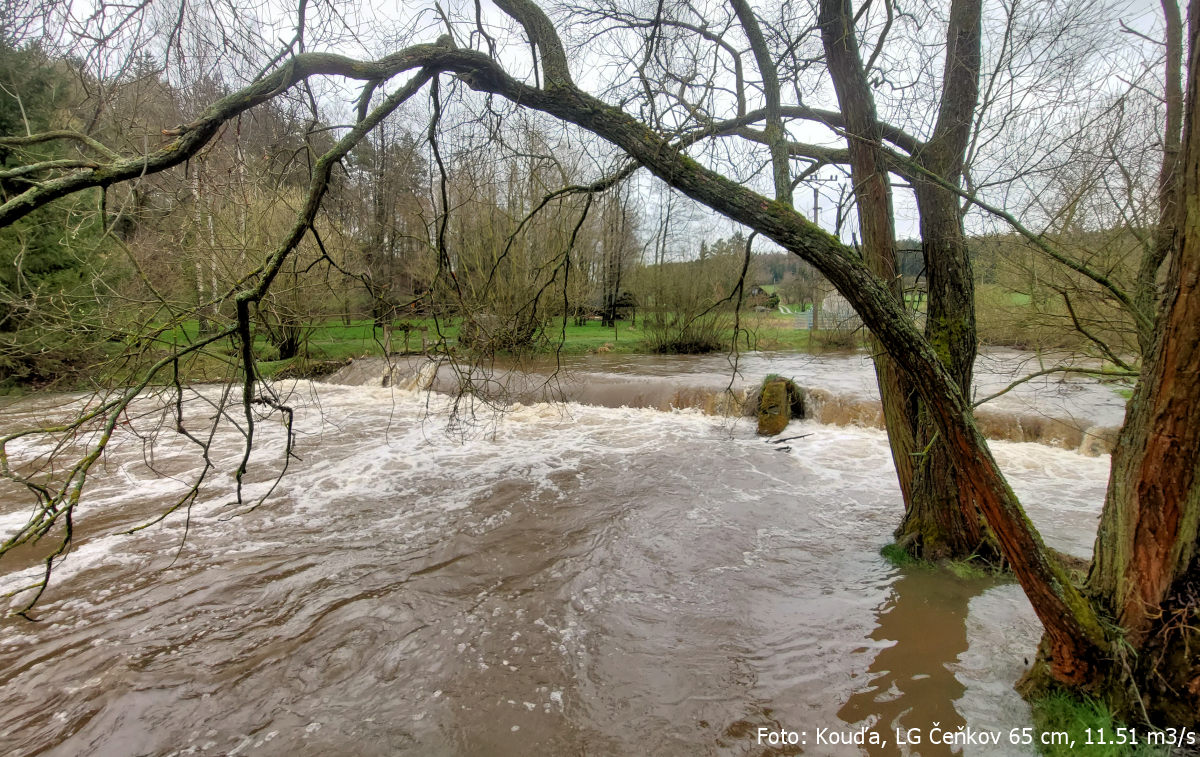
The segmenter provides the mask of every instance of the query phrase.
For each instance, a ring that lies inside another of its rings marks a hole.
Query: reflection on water
[[[559,754],[754,755],[798,753],[757,744],[758,729],[927,727],[934,721],[1000,729],[1027,724],[1028,711],[1010,687],[1038,631],[1020,592],[931,572],[897,571],[879,557],[901,508],[883,434],[875,430],[798,424],[805,436],[784,453],[754,437],[752,428],[693,413],[546,405],[518,406],[479,435],[447,436],[438,408],[429,416],[426,397],[400,389],[298,385],[299,458],[269,504],[247,514],[228,505],[240,449],[226,428],[219,469],[191,514],[186,542],[182,516],[130,537],[113,534],[154,514],[201,463],[186,445],[164,436],[152,463],[180,480],[159,477],[149,466],[140,441],[123,430],[77,523],[83,537],[48,593],[37,624],[5,619],[0,639],[0,754],[504,755]],[[1051,540],[1086,549],[1103,494],[1104,462],[1060,450],[1012,443],[996,452]],[[282,434],[266,424],[250,494],[268,486],[283,449]],[[15,499],[0,499],[0,527],[24,517]],[[0,577],[0,592],[29,577],[11,560]],[[808,744],[805,754],[860,754],[859,748]],[[157,423],[148,411],[136,423]]]
[[[995,585],[995,580],[970,578],[954,581],[927,569],[917,567],[901,576],[891,585],[890,594],[877,613],[878,625],[868,638],[889,644],[878,651],[868,669],[870,677],[867,687],[852,695],[837,714],[848,723],[867,725],[887,735],[887,747],[867,749],[871,755],[909,754],[909,750],[897,743],[896,732],[914,730],[925,738],[933,722],[948,733],[968,723],[953,705],[967,690],[951,669],[968,646],[966,619],[970,599]],[[953,754],[954,750],[946,745],[922,743],[917,753],[924,755]]]

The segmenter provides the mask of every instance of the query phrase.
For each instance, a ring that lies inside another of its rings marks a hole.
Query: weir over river
[[[448,398],[412,390],[418,380],[362,365],[338,379],[361,385],[298,382],[281,385],[296,412],[297,456],[271,498],[254,511],[230,503],[241,440],[227,423],[218,430],[217,469],[191,512],[130,536],[117,534],[154,516],[199,471],[200,456],[168,429],[150,446],[135,435],[161,425],[157,401],[148,398],[130,413],[78,513],[79,540],[36,612],[38,623],[6,618],[0,631],[0,753],[65,755],[751,755],[799,753],[756,744],[758,728],[807,732],[807,754],[864,754],[857,746],[816,745],[817,730],[878,732],[889,743],[866,754],[904,754],[894,730],[969,727],[1004,734],[1000,748],[966,747],[966,754],[1015,754],[1007,734],[1029,724],[1029,710],[1012,689],[1039,637],[1039,627],[1018,586],[890,565],[880,557],[901,510],[883,431],[865,426],[794,421],[786,451],[757,437],[746,418],[653,409],[669,383],[696,399],[712,379],[730,381],[723,359],[601,358],[574,367],[562,382],[596,391],[645,395],[644,408],[528,402],[496,415],[480,404],[447,434]],[[1107,478],[1108,456],[1046,435],[1047,444],[997,441],[994,453],[1050,545],[1088,557]],[[997,416],[1075,420],[1077,434],[1119,424],[1123,402],[1109,388],[1083,378],[1028,383],[995,403]],[[746,385],[770,370],[826,393],[825,406],[869,403],[870,372],[859,357],[750,357],[742,361]],[[284,440],[279,422],[264,422],[248,476],[251,497],[267,492],[280,466]],[[5,408],[5,429],[61,414],[74,397],[41,397]],[[29,515],[19,489],[0,488],[0,532],[7,534]],[[35,554],[6,556],[0,589],[12,590],[33,576]],[[998,383],[1015,357],[1001,355],[981,381]],[[190,411],[199,426],[213,411],[193,397]],[[957,748],[925,744],[919,754],[956,754]]]

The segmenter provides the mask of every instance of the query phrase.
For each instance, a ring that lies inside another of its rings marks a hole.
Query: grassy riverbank
[[[99,341],[85,354],[77,353],[71,361],[59,361],[53,380],[22,381],[15,379],[0,381],[0,395],[15,395],[38,389],[71,390],[135,383],[150,365],[172,356],[176,351],[196,343],[200,336],[199,322],[191,320],[159,332],[154,339],[128,343],[118,340]],[[260,376],[316,377],[354,358],[384,355],[384,333],[369,320],[332,320],[303,327],[299,334],[302,347],[298,356],[279,360],[279,348],[270,341],[265,330],[254,326],[254,351]],[[604,327],[596,320],[578,326],[573,322],[549,322],[529,346],[533,354],[576,356],[592,354],[653,354],[653,336],[640,318],[618,321],[615,327]],[[795,316],[772,313],[744,313],[738,326],[737,349],[745,351],[805,352],[860,347],[862,332],[822,332],[814,336],[807,328],[798,328]],[[394,354],[464,353],[466,349],[459,344],[460,319],[430,319],[399,321],[392,328],[390,350]],[[230,340],[220,340],[178,360],[179,382],[189,383],[233,380],[240,366],[239,348]],[[728,325],[717,332],[722,350],[732,350],[734,332],[731,318]],[[170,364],[158,373],[152,383],[165,384],[175,380]]]
[[[541,337],[533,346],[534,351],[575,355],[610,352],[629,354],[648,353],[650,348],[644,320],[619,320],[615,327],[602,327],[598,320],[579,325],[559,322],[548,324]],[[368,321],[359,321],[349,324],[325,324],[313,327],[308,340],[308,353],[312,359],[333,360],[382,353],[383,332]],[[772,313],[744,316],[740,325],[739,348],[754,350],[807,350],[812,346],[811,331],[796,328],[795,317]],[[403,330],[393,329],[391,349],[395,352],[412,352],[426,350],[439,343],[450,349],[458,348],[459,321],[410,320],[407,336]],[[724,341],[732,343],[733,329],[724,329]]]
[[[318,373],[321,367],[355,358],[383,355],[385,334],[369,320],[329,322],[308,327],[305,331],[304,348],[299,357],[286,360],[275,359],[278,353],[261,332],[256,334],[255,347],[262,375],[271,376],[281,373],[305,373],[311,365]],[[550,323],[531,347],[533,353],[571,355],[604,354],[646,354],[654,352],[643,320],[619,320],[615,327],[603,327],[597,320],[583,325]],[[808,329],[798,328],[794,317],[775,313],[745,315],[739,325],[738,350],[805,351],[858,346],[862,335],[849,332],[830,332],[814,335]],[[391,336],[391,353],[459,352],[459,320],[420,319],[406,322],[407,328],[394,327]],[[190,361],[187,370],[190,380],[215,380],[227,375],[235,352],[231,345],[219,345],[204,357]],[[198,330],[195,321],[164,335],[163,344],[185,345],[197,338]],[[729,350],[733,343],[733,330],[731,326],[723,330],[722,341]]]
[[[1034,740],[1040,754],[1046,757],[1071,757],[1075,755],[1087,755],[1091,757],[1167,757],[1171,752],[1170,747],[1159,744],[1169,744],[1168,735],[1141,728],[1133,728],[1117,720],[1103,703],[1089,699],[1083,699],[1064,692],[1060,692],[1032,702],[1033,721],[1038,736]]]

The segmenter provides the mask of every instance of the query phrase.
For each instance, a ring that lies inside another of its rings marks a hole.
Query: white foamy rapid
[[[328,378],[331,383],[432,388],[452,394],[469,387],[470,392],[527,402],[572,401],[609,407],[694,408],[718,415],[752,411],[755,393],[765,375],[776,374],[793,379],[804,393],[804,416],[827,425],[883,427],[883,419],[871,359],[864,353],[817,355],[755,352],[737,356],[706,356],[596,355],[569,357],[560,363],[545,359],[485,368],[443,365],[438,369],[419,359],[402,359],[391,364],[377,358],[357,361]],[[979,428],[989,439],[1040,443],[1096,456],[1110,451],[1124,414],[1123,384],[1103,382],[1086,374],[1060,372],[1032,376],[1048,366],[1031,355],[1009,350],[989,350],[976,360],[973,394]]]

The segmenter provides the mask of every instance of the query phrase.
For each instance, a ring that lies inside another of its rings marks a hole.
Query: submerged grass
[[[881,556],[890,564],[894,567],[901,568],[913,566],[922,563],[917,558],[894,542],[884,545],[880,550]]]
[[[945,570],[962,580],[1011,577],[1007,571],[999,570],[984,562],[970,558],[932,561],[918,558],[897,544],[893,542],[883,546],[880,550],[881,556],[892,566],[898,568],[920,567],[938,570]]]
[[[974,559],[968,558],[967,559],[943,561],[944,567],[957,577],[961,579],[976,579],[1008,575],[1006,572],[1000,571],[989,565]]]

